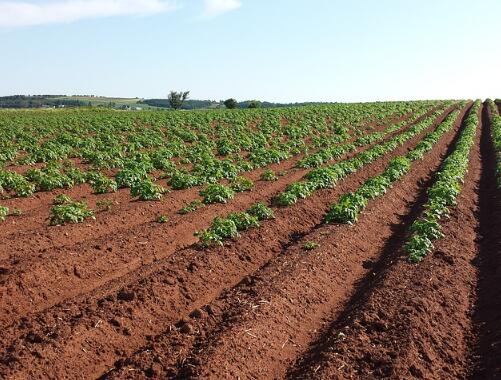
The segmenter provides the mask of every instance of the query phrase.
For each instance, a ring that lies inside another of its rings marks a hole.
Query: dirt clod
[[[121,291],[117,293],[117,299],[120,300],[124,301],[129,302],[133,301],[135,299],[136,295],[134,291],[130,291],[122,290]]]

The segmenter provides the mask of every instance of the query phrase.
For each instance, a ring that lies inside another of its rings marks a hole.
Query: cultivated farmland
[[[0,377],[10,379],[140,379],[147,378],[250,379],[369,379],[373,378],[486,379],[501,377],[501,262],[499,222],[501,217],[501,104],[491,101],[451,100],[320,105],[281,109],[133,112],[89,109],[0,111]]]

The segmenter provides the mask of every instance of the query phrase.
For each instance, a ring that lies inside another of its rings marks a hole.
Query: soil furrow
[[[491,138],[491,124],[489,107],[484,103],[483,122],[483,129],[480,146],[483,166],[480,184],[479,211],[479,254],[475,262],[479,272],[478,286],[476,292],[477,296],[473,318],[475,325],[475,337],[471,344],[473,348],[471,354],[471,374],[469,378],[478,380],[501,378],[501,319],[501,298],[500,294],[501,282],[501,235],[499,228],[501,221],[501,207],[500,190],[497,186],[496,171],[496,157]]]
[[[307,233],[320,222],[327,206],[340,194],[355,188],[363,181],[381,170],[389,159],[388,155],[345,179],[334,189],[319,191],[312,197],[297,204],[293,207],[276,210],[276,220],[263,223],[262,228],[246,232],[239,241],[227,243],[224,247],[201,251],[191,248],[176,252],[176,254],[139,269],[122,278],[111,281],[100,288],[94,289],[92,295],[77,297],[38,314],[24,318],[19,323],[6,328],[0,342],[7,363],[2,372],[16,377],[35,376],[47,376],[45,365],[50,364],[52,377],[59,378],[68,373],[80,373],[84,377],[92,377],[103,373],[112,366],[117,357],[125,357],[146,343],[148,337],[162,332],[169,326],[177,323],[194,309],[203,306],[215,298],[225,289],[233,287],[248,274],[254,272],[281,251],[282,246],[299,234]],[[421,135],[407,142],[402,149],[413,145],[420,139]],[[449,112],[445,112],[436,122],[441,122]]]

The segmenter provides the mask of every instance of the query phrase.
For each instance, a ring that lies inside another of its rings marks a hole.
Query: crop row
[[[275,202],[277,205],[284,206],[292,205],[300,199],[304,199],[310,196],[316,191],[320,189],[331,188],[335,186],[337,182],[345,177],[349,174],[354,173],[365,165],[371,163],[386,154],[394,150],[399,146],[428,128],[434,123],[436,119],[443,111],[438,110],[430,116],[418,123],[413,125],[407,130],[400,134],[381,144],[377,145],[354,156],[353,158],[339,162],[329,167],[315,169],[309,172],[302,181],[291,184],[280,194],[276,197]]]
[[[244,212],[237,212],[229,214],[226,218],[216,217],[213,221],[210,228],[200,231],[195,232],[195,236],[198,236],[202,245],[207,247],[213,244],[217,244],[222,245],[222,242],[226,239],[234,239],[238,237],[240,231],[244,231],[253,228],[258,228],[260,225],[260,221],[272,219],[274,218],[273,210],[262,203],[257,203]]]
[[[325,215],[325,222],[329,223],[333,222],[353,224],[357,221],[360,213],[367,207],[369,201],[381,196],[385,194],[394,182],[398,180],[408,173],[411,168],[412,162],[423,158],[426,152],[430,151],[443,134],[452,129],[459,114],[458,109],[447,116],[441,124],[433,131],[428,134],[418,143],[416,147],[404,156],[400,156],[392,159],[386,169],[380,174],[369,179],[355,191],[344,194],[339,198],[338,202],[332,205],[329,212]]]
[[[440,169],[436,175],[435,183],[428,189],[427,193],[428,199],[424,206],[424,210],[422,216],[413,222],[410,228],[410,235],[405,245],[405,249],[409,256],[409,260],[416,263],[422,260],[427,254],[433,250],[433,241],[442,237],[440,220],[444,218],[448,217],[450,207],[456,204],[456,200],[461,190],[461,185],[468,168],[470,152],[475,140],[479,118],[478,114],[481,106],[480,100],[477,100],[472,107],[468,116],[465,121],[464,127],[456,143],[452,152],[444,161]]]
[[[298,162],[297,167],[300,168],[316,168],[329,161],[340,157],[344,154],[355,151],[357,147],[361,147],[366,145],[370,145],[383,140],[387,136],[399,130],[423,116],[429,111],[425,107],[424,109],[416,112],[405,120],[390,126],[383,131],[366,134],[358,138],[352,143],[337,145],[329,145],[328,147],[321,149],[314,153],[306,156]]]
[[[320,143],[333,129],[344,128],[351,125],[356,129],[367,120],[379,121],[378,118],[401,112],[405,108],[408,112],[419,104],[433,104],[433,102],[389,102],[385,103],[347,104],[266,110],[246,111],[213,111],[181,113],[149,112],[132,113],[108,111],[88,111],[77,110],[48,112],[44,111],[0,111],[0,129],[3,133],[0,137],[1,162],[15,161],[21,164],[59,160],[72,157],[81,157],[98,166],[102,164],[109,166],[127,156],[152,148],[171,146],[173,154],[180,153],[184,156],[190,156],[190,146],[208,140],[219,154],[226,155],[235,150],[247,149],[263,138],[268,139],[272,134],[276,137],[295,137],[305,133],[312,124],[316,126],[316,141]],[[249,136],[250,129],[261,134],[256,140]],[[281,120],[287,120],[287,125],[282,128]],[[112,157],[107,152],[117,154]]]
[[[501,189],[501,117],[498,112],[498,109],[495,103],[490,99],[488,99],[487,102],[490,111],[491,125],[491,137],[496,155],[496,174],[497,184]]]

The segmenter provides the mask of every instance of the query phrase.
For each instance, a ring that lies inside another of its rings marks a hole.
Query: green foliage
[[[190,188],[194,186],[198,185],[199,181],[195,176],[180,171],[176,171],[172,176],[169,182],[169,184],[174,190],[178,190]]]
[[[303,244],[303,249],[308,251],[313,250],[319,247],[320,245],[318,243],[311,241],[309,241]]]
[[[237,226],[234,220],[227,218],[222,218],[216,217],[212,223],[210,229],[201,231],[195,233],[195,236],[198,236],[203,246],[207,247],[211,245],[216,244],[222,245],[223,240],[237,238],[239,235]]]
[[[277,205],[282,206],[287,206],[291,205],[295,203],[300,199],[304,199],[308,197],[313,193],[315,189],[312,182],[297,182],[287,186],[285,191],[279,194],[274,200]]]
[[[182,107],[183,103],[188,99],[190,91],[182,92],[170,91],[169,95],[168,96],[168,100],[169,104],[172,109],[176,110]]]
[[[251,228],[255,228],[259,227],[259,222],[257,218],[257,217],[251,215],[246,212],[240,212],[236,213],[232,213],[228,215],[227,219],[228,219],[234,222],[236,226],[238,231],[240,231],[247,230]]]
[[[115,176],[115,180],[118,188],[130,188],[137,184],[142,182],[148,179],[148,175],[146,171],[141,169],[135,168],[125,168],[117,173]]]
[[[419,234],[416,233],[410,236],[404,247],[409,256],[409,260],[413,263],[417,263],[421,261],[425,257],[427,253],[432,251],[434,247],[432,241],[428,236]]]
[[[89,209],[87,204],[83,201],[79,202],[75,202],[71,201],[71,202],[63,204],[52,206],[50,213],[50,225],[63,225],[67,223],[79,223],[83,222],[86,218],[94,218],[94,214],[92,210]]]
[[[207,247],[214,244],[222,245],[223,241],[230,238],[235,239],[239,237],[239,231],[244,231],[253,228],[258,228],[260,225],[259,221],[273,219],[274,215],[272,210],[262,203],[257,203],[251,207],[245,212],[240,212],[230,213],[226,218],[216,217],[209,229],[198,231],[195,234],[199,239],[203,247]]]
[[[54,198],[52,203],[55,205],[59,205],[68,204],[72,202],[72,200],[68,195],[62,194],[60,194],[55,197]]]
[[[17,173],[8,171],[0,170],[0,192],[10,191],[14,192],[18,196],[23,197],[27,197],[32,195],[35,191],[35,185],[31,183],[23,176]]]
[[[227,138],[221,138],[216,142],[216,146],[218,153],[219,154],[225,156],[229,155],[229,154],[238,152],[239,148],[237,144],[234,143]]]
[[[451,129],[460,111],[455,111],[448,116],[435,130],[431,132],[412,150],[404,157],[400,156],[392,159],[383,173],[369,179],[353,193],[349,193],[342,195],[337,203],[333,204],[324,219],[326,223],[334,222],[351,224],[357,222],[359,215],[367,206],[369,201],[385,194],[392,183],[398,180],[410,170],[412,160],[422,159],[426,151],[431,150],[433,146],[444,133]],[[439,192],[443,190],[439,186],[434,192]]]
[[[177,171],[176,166],[170,159],[173,153],[168,150],[164,149],[160,149],[152,154],[152,163],[155,169],[164,171],[166,176],[171,176]]]
[[[236,192],[251,191],[254,186],[254,184],[252,180],[248,178],[242,176],[238,176],[233,180],[231,182],[231,188]]]
[[[248,105],[248,108],[253,109],[262,107],[261,106],[261,102],[254,100],[252,101],[250,101]]]
[[[261,175],[260,179],[264,181],[274,181],[278,179],[278,177],[272,169],[265,169]]]
[[[235,193],[232,189],[224,185],[218,184],[209,184],[204,190],[200,191],[200,195],[204,197],[203,201],[205,204],[220,203],[226,203],[228,200],[233,198]]]
[[[156,222],[161,224],[165,223],[169,220],[168,216],[164,215],[158,215],[156,219]]]
[[[265,204],[260,202],[255,204],[248,209],[247,213],[257,218],[259,221],[273,219],[275,218],[273,210],[265,205]]]
[[[392,151],[431,126],[437,117],[441,114],[442,110],[438,110],[431,115],[418,123],[414,124],[403,132],[398,134],[382,144],[376,145],[360,153],[356,154],[353,158],[339,162],[328,167],[316,169],[309,172],[302,181],[288,185],[286,189],[275,198],[275,204],[282,206],[286,206],[294,204],[300,199],[306,198],[312,195],[316,190],[327,188],[334,187],[337,182],[350,174],[355,172],[364,166],[373,162],[377,159]],[[365,207],[357,201],[344,199],[345,206],[355,213],[349,218],[345,215],[340,215],[339,219],[347,223],[356,221],[359,211]],[[381,189],[385,186],[382,182],[390,179],[392,174],[387,172],[385,178],[381,178],[367,185],[373,188],[378,187]],[[398,129],[404,124],[388,128],[382,135],[378,133],[374,139],[377,140]],[[342,212],[339,207],[334,207],[334,210],[326,220],[333,221],[337,219],[334,214]],[[392,175],[397,175],[406,169],[394,167],[389,170],[395,170]],[[317,161],[312,159],[312,162],[307,164],[305,160],[301,165],[315,166]],[[319,156],[318,163],[323,162],[324,158]],[[331,156],[327,155],[325,159]]]
[[[334,159],[341,157],[342,155],[355,150],[356,148],[355,144],[349,144],[351,143],[337,146],[330,146],[319,151],[313,154],[307,156],[300,160],[296,166],[299,168],[313,168],[318,167],[327,162]]]
[[[88,173],[82,170],[72,166],[68,166],[64,168],[64,171],[67,177],[76,185],[85,183],[87,180]]]
[[[428,199],[424,206],[424,210],[423,215],[414,222],[410,229],[410,236],[405,245],[405,249],[409,256],[409,260],[414,263],[419,262],[425,258],[427,254],[433,250],[433,241],[442,237],[440,220],[449,215],[449,207],[456,205],[456,200],[461,190],[461,185],[468,168],[470,151],[474,143],[479,122],[478,113],[481,106],[481,102],[476,100],[465,122],[465,126],[458,139],[451,154],[446,158],[437,174],[435,183],[427,191]]]
[[[224,103],[225,107],[229,109],[234,109],[238,107],[238,103],[235,99],[231,98],[224,101]]]
[[[339,178],[338,172],[331,168],[327,167],[325,168],[321,168],[315,169],[309,172],[305,177],[311,185],[312,189],[321,189],[330,188],[334,187],[337,182]]]
[[[337,203],[333,204],[324,219],[326,223],[336,222],[339,223],[346,223],[350,224],[354,223],[358,220],[358,216],[361,210],[365,208],[368,202],[367,198],[360,194],[354,193],[348,193],[342,195]]]
[[[204,247],[208,247],[215,244],[222,245],[222,243],[223,239],[213,231],[210,229],[205,229],[200,231],[196,231],[194,235],[199,238],[200,244]]]
[[[96,172],[89,172],[87,175],[87,181],[91,186],[95,194],[102,194],[110,192],[116,192],[118,187],[116,181],[100,173]]]
[[[436,219],[423,219],[421,220],[417,220],[412,224],[410,228],[410,232],[419,235],[428,237],[430,239],[438,239],[444,236],[440,229],[440,225]]]
[[[73,180],[68,176],[60,171],[60,165],[52,164],[48,164],[45,168],[41,169],[28,169],[25,175],[26,179],[30,181],[35,184],[37,191],[51,191],[55,189],[69,188],[73,186],[74,184]]]
[[[496,175],[498,188],[501,188],[501,117],[498,113],[497,105],[491,100],[488,98],[487,103],[489,107],[491,123],[491,137],[496,156]]]
[[[200,200],[198,199],[191,202],[187,205],[182,208],[179,212],[182,215],[188,214],[189,213],[195,211],[204,206],[203,202]]]
[[[134,188],[137,194],[154,190],[150,180],[153,176],[167,178],[173,189],[181,189],[218,183],[224,179],[231,183],[245,172],[270,165],[303,154],[303,166],[315,168],[359,146],[378,141],[405,124],[393,125],[383,132],[368,133],[367,123],[380,126],[390,117],[399,117],[412,113],[417,116],[422,115],[434,107],[445,108],[452,102],[391,102],[320,105],[274,109],[246,110],[208,110],[204,112],[120,112],[103,109],[58,110],[49,112],[36,110],[2,110],[0,117],[0,191],[4,197],[30,196],[36,191],[63,189],[88,182],[97,193],[115,191],[115,188]],[[290,187],[291,193],[283,196],[291,204],[321,188],[332,185],[328,178],[320,176],[321,172],[315,172],[300,185]],[[355,160],[330,167],[339,179],[358,169],[370,159],[375,159],[386,151],[382,148],[360,156]],[[42,163],[22,173],[18,168],[10,169],[12,165],[29,165]],[[275,180],[277,175],[266,169],[262,179]],[[159,191],[150,191],[154,195],[145,195],[147,199],[159,197]],[[353,144],[348,142],[355,135],[364,137]],[[108,178],[109,173],[114,173],[114,178]]]
[[[8,207],[2,206],[0,204],[0,222],[5,220],[9,213],[9,209]]]
[[[145,201],[156,201],[161,199],[164,193],[168,192],[168,190],[159,185],[155,184],[154,182],[149,179],[146,179],[139,182],[134,183],[131,188],[131,197],[139,197],[140,200]]]

